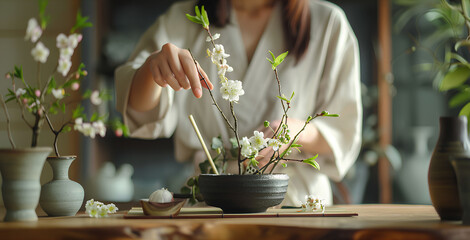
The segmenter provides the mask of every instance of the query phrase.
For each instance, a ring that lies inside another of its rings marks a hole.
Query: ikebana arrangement
[[[7,213],[4,221],[34,221],[38,219],[35,211],[39,198],[41,206],[49,216],[60,216],[75,215],[83,203],[84,191],[81,185],[68,179],[68,168],[76,156],[61,156],[58,144],[60,134],[75,130],[92,138],[98,135],[104,137],[107,130],[107,125],[111,125],[117,136],[128,135],[127,127],[118,120],[107,121],[107,114],[98,114],[97,107],[111,97],[107,92],[96,89],[82,90],[81,80],[88,74],[82,62],[72,71],[72,57],[83,37],[79,30],[93,26],[91,22],[78,11],[75,24],[68,34],[61,33],[56,36],[56,45],[59,56],[54,67],[46,78],[42,73],[51,51],[41,40],[50,20],[46,14],[47,0],[39,0],[39,20],[32,18],[28,21],[24,40],[32,45],[31,55],[37,66],[32,75],[24,73],[23,67],[15,65],[12,71],[6,73],[5,78],[12,83],[5,97],[0,94],[0,102],[6,117],[8,138],[12,149],[0,149],[0,165],[3,181],[3,196]],[[11,102],[16,103],[23,121],[32,133],[30,148],[17,148],[14,142],[10,125],[10,115],[6,104]],[[39,147],[38,141],[44,123],[54,136],[52,147]],[[41,187],[39,181],[46,157],[53,170],[53,180]],[[87,116],[83,102],[90,101],[90,106],[95,109],[91,116]],[[53,148],[56,157],[47,157]],[[64,194],[65,189],[68,194]]]
[[[228,101],[231,116],[227,116],[221,109],[210,88],[208,88],[210,96],[214,105],[218,110],[229,128],[233,133],[234,137],[230,139],[232,147],[228,152],[225,148],[220,137],[213,138],[211,148],[218,154],[213,158],[206,152],[208,159],[199,165],[202,175],[189,179],[181,191],[193,195],[193,201],[198,197],[200,189],[207,204],[221,207],[229,212],[249,212],[264,211],[266,207],[254,207],[247,210],[245,205],[254,205],[249,199],[245,202],[239,200],[238,207],[228,206],[222,207],[218,201],[211,202],[210,196],[230,198],[230,193],[215,192],[214,188],[222,191],[229,188],[233,195],[240,195],[234,191],[243,179],[249,179],[243,176],[252,175],[251,181],[256,181],[260,178],[276,179],[283,182],[280,196],[275,202],[267,203],[277,205],[283,198],[287,187],[288,175],[272,174],[278,165],[286,167],[288,162],[302,162],[319,169],[321,168],[315,160],[318,155],[305,159],[296,159],[287,157],[294,150],[300,151],[301,145],[297,143],[300,135],[311,121],[318,117],[338,117],[338,114],[331,114],[326,111],[307,117],[302,128],[296,133],[290,132],[288,124],[288,113],[294,97],[294,92],[287,97],[282,91],[277,68],[284,60],[289,52],[284,52],[277,56],[269,50],[271,58],[266,58],[271,65],[278,88],[278,95],[283,111],[280,125],[276,129],[270,128],[270,122],[265,121],[264,126],[272,132],[272,137],[266,137],[263,132],[254,131],[252,136],[239,136],[239,127],[235,107],[241,96],[245,94],[241,81],[229,79],[226,75],[234,70],[228,63],[227,59],[230,55],[226,52],[224,46],[215,42],[221,37],[219,33],[212,34],[209,27],[209,19],[203,5],[200,10],[196,5],[195,10],[195,16],[186,13],[186,17],[191,21],[201,25],[208,35],[206,40],[212,46],[212,50],[207,49],[207,54],[217,67],[220,84],[220,93],[223,99]],[[219,173],[226,173],[227,162],[231,159],[236,159],[238,167],[238,175],[218,175]],[[273,152],[266,163],[261,163],[257,160],[260,156],[260,151],[267,148],[272,148]],[[202,74],[198,72],[201,81],[208,87],[207,81]],[[243,177],[233,183],[235,176]],[[211,171],[217,175],[205,175]],[[197,61],[193,58],[197,70]],[[229,117],[233,118],[233,123],[229,121]],[[210,185],[209,189],[202,185]],[[200,139],[204,147],[204,142]]]

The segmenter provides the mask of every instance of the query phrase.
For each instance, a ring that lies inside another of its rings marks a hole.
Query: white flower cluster
[[[304,198],[306,198],[306,202],[301,204],[302,212],[308,212],[319,211],[321,210],[323,214],[324,213],[326,208],[325,205],[324,201],[323,199],[315,198],[315,197],[311,195],[308,195]]]
[[[269,146],[270,148],[271,146],[274,151],[278,151],[282,144],[278,139],[264,138],[264,132],[254,131],[254,135],[249,138],[245,137],[244,136],[240,142],[242,149],[241,147],[241,152],[242,156],[247,157],[245,158],[253,159],[257,157],[259,151]]]
[[[106,127],[104,123],[100,120],[93,122],[83,122],[83,118],[77,118],[75,119],[74,130],[75,130],[80,132],[86,136],[88,136],[92,138],[94,138],[97,134],[103,137],[106,135]]]
[[[34,60],[43,63],[45,63],[50,53],[49,49],[45,47],[43,43],[39,41],[40,42],[37,42],[40,37],[41,37],[42,33],[42,29],[35,18],[31,18],[28,22],[28,26],[27,27],[25,36],[25,40],[31,40],[32,43],[36,43],[36,45],[31,51],[32,57],[33,55]]]
[[[63,75],[65,77],[68,73],[72,65],[71,58],[73,54],[75,49],[78,45],[78,44],[82,39],[83,38],[81,34],[74,33],[68,36],[68,38],[65,34],[61,33],[57,36],[56,41],[56,45],[57,47],[60,51],[60,55],[58,63],[57,71]]]
[[[228,72],[232,72],[233,68],[228,65],[226,58],[230,56],[230,55],[226,53],[223,45],[219,44],[215,44],[212,50],[207,49],[207,54],[211,57],[211,61],[217,66],[218,71],[218,75],[221,81],[221,85],[220,92],[222,95],[223,99],[227,100],[231,102],[239,102],[239,97],[245,93],[242,87],[242,82],[238,80],[230,80],[224,75]],[[215,33],[212,38],[214,40],[219,38],[221,34]],[[210,36],[205,40],[211,41]]]
[[[107,217],[108,215],[109,214],[116,213],[118,209],[115,205],[116,204],[111,203],[106,205],[100,202],[93,199],[87,201],[85,206],[86,210],[85,212],[91,217],[98,218]]]

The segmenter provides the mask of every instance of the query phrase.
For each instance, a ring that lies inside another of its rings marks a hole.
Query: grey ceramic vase
[[[75,160],[76,156],[63,156],[61,157],[48,157],[47,161],[52,168],[53,174],[53,179],[49,182],[42,186],[40,201],[40,205],[45,212],[50,216],[74,216],[83,204],[84,196],[84,188],[78,183],[69,179],[68,173],[71,163]]]
[[[49,147],[35,147],[37,148],[15,149],[0,149],[0,170],[2,177],[2,192],[6,213],[4,221],[8,222],[15,221],[37,221],[38,217],[35,211],[39,201],[41,185],[40,184],[40,177],[46,158],[53,149]]]
[[[463,210],[462,221],[464,225],[470,225],[470,158],[452,158],[451,162],[456,174],[457,178],[460,199],[461,205]]]
[[[462,216],[462,210],[460,202],[457,179],[450,161],[451,158],[460,157],[470,157],[470,150],[467,132],[467,119],[464,115],[459,117],[441,117],[439,123],[440,128],[438,140],[432,154],[428,174],[428,181],[431,200],[434,207],[442,220],[461,220]]]
[[[287,174],[274,174],[252,175],[225,175],[203,174],[199,176],[198,183],[200,191],[206,203],[211,206],[219,207],[226,213],[250,213],[265,212],[270,207],[278,205],[282,202],[287,191],[288,183],[289,178]]]

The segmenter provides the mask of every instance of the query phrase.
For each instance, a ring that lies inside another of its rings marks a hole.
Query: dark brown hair
[[[289,52],[295,56],[297,63],[302,57],[308,48],[310,37],[310,9],[308,5],[308,0],[278,0],[281,1],[282,11],[282,18],[284,34],[287,46],[286,47]],[[224,27],[228,22],[229,24],[231,5],[230,0],[199,0],[197,4],[199,6],[204,5],[211,23],[218,27]]]

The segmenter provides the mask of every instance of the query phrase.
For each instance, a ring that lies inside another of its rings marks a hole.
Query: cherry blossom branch
[[[3,107],[6,118],[7,128],[8,137],[13,149],[17,148],[13,140],[11,133],[11,129],[10,125],[11,125],[9,113],[5,102],[3,97],[4,96],[0,94],[0,98],[2,107]]]

